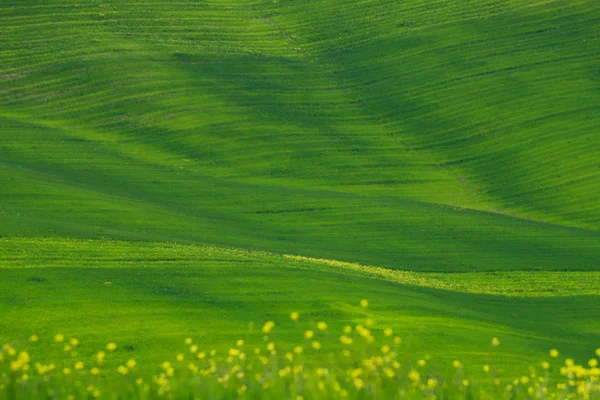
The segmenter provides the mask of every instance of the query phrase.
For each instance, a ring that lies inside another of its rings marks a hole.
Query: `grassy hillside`
[[[478,365],[489,359],[485,356],[491,336],[501,337],[503,344],[494,360],[497,365],[515,368],[521,363],[537,361],[538,356],[555,347],[585,359],[597,343],[597,321],[600,305],[597,301],[598,273],[538,278],[532,286],[502,284],[503,296],[450,290],[453,282],[463,281],[459,274],[446,277],[446,287],[440,285],[435,276],[419,273],[396,279],[363,268],[287,258],[273,254],[206,246],[98,241],[35,239],[2,239],[0,244],[4,281],[0,302],[4,309],[0,329],[4,337],[26,338],[25,333],[37,334],[47,342],[55,333],[67,333],[99,349],[109,339],[134,348],[136,357],[157,363],[173,355],[168,352],[179,347],[184,337],[192,337],[206,347],[223,345],[247,336],[250,322],[258,329],[266,319],[278,321],[277,336],[281,342],[296,343],[300,334],[288,318],[291,311],[299,311],[304,321],[328,320],[334,329],[359,322],[367,315],[375,320],[374,330],[379,332],[390,326],[404,339],[406,351],[416,357],[432,356],[437,359],[453,360],[457,358]],[[471,285],[492,292],[506,273],[499,273],[493,281],[480,273],[471,278]],[[569,293],[561,296],[547,296],[558,282],[569,286]],[[369,315],[357,304],[362,297],[370,299]],[[129,357],[126,350],[118,357]],[[553,309],[551,315],[540,310]],[[418,285],[410,278],[419,277]]]
[[[520,369],[553,346],[582,359],[597,345],[600,296],[600,127],[599,6],[593,1],[394,1],[390,0],[262,1],[2,1],[0,8],[0,341],[21,340],[33,332],[48,337],[60,330],[99,345],[109,337],[133,348],[140,357],[158,362],[187,334],[217,348],[244,334],[250,321],[285,320],[292,309],[314,319],[325,318],[338,327],[362,317],[360,307],[348,306],[365,297],[371,300],[378,328],[389,325],[409,338],[414,354],[481,361],[480,344],[500,335],[502,364]],[[282,340],[292,342],[293,327],[282,324]]]

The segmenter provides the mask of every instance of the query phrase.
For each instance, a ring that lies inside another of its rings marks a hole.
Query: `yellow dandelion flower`
[[[193,353],[197,353],[199,348],[198,347],[197,345],[194,345],[190,346],[190,352]]]
[[[122,365],[120,365],[117,369],[118,373],[124,376],[128,374],[129,373],[129,369],[126,367]]]
[[[565,365],[569,367],[573,366],[574,364],[574,360],[570,358],[567,358],[565,361]]]
[[[558,350],[554,349],[553,349],[551,350],[550,350],[549,354],[551,358],[556,358],[560,355],[559,354]]]
[[[427,387],[430,389],[435,389],[437,387],[438,383],[437,379],[431,378],[427,380]]]
[[[312,343],[312,347],[317,350],[321,349],[321,343],[318,341],[313,341]]]
[[[364,308],[367,308],[369,304],[368,300],[364,299],[363,298],[360,302],[360,306]]]
[[[288,353],[285,354],[286,359],[290,362],[293,361],[293,354],[288,352]]]
[[[307,330],[306,332],[305,330],[304,336],[306,339],[310,339],[313,338],[314,334],[315,333],[311,330]]]
[[[200,352],[200,354],[199,352],[197,356],[198,358],[199,359],[203,359],[207,356],[206,355],[204,352]]]
[[[58,343],[62,343],[64,340],[65,339],[63,334],[56,334],[54,338],[55,342]]]
[[[408,375],[409,380],[410,380],[414,382],[420,381],[420,375],[418,371],[412,370],[411,370]]]
[[[372,319],[368,318],[367,320],[366,318],[365,325],[368,327],[372,327],[374,323],[374,321]]]
[[[184,343],[189,346],[190,345],[194,342],[193,341],[191,337],[190,339],[189,337],[185,339]]]
[[[482,370],[483,368],[483,371],[487,373],[488,371],[489,373],[490,369],[489,365],[483,365]]]
[[[64,367],[62,371],[64,375],[70,375],[71,373],[71,369],[67,367]]]
[[[460,361],[456,360],[454,360],[452,364],[454,368],[458,368],[457,369],[462,367],[462,365]]]
[[[31,359],[28,353],[24,351],[23,351],[19,353],[18,357],[18,361],[22,364],[24,365],[29,363]]]
[[[117,344],[113,342],[111,342],[106,345],[106,349],[110,351],[113,351],[117,349]]]
[[[296,346],[294,349],[294,353],[298,355],[302,354],[303,350],[304,349],[300,346]]]
[[[527,376],[522,376],[520,379],[521,384],[525,384],[529,383],[529,377]]]
[[[144,381],[143,378],[137,378],[136,381],[136,385],[139,386],[143,385]]]
[[[598,366],[598,360],[594,358],[592,360],[591,358],[588,362],[589,367],[594,368]]]
[[[497,337],[493,337],[491,341],[491,344],[495,347],[499,346],[500,344],[500,342],[498,338]]]
[[[364,388],[365,384],[363,380],[359,378],[357,378],[353,380],[354,386],[357,390],[362,390],[360,389]]]
[[[84,367],[84,363],[80,361],[75,363],[74,368],[77,370],[82,370]]]
[[[384,354],[386,354],[390,352],[390,347],[388,345],[384,345],[381,349],[381,352]]]
[[[320,331],[324,331],[327,330],[328,326],[325,322],[321,321],[317,323],[317,327]]]
[[[398,345],[402,343],[402,341],[401,337],[397,336],[394,339],[394,343]]]
[[[295,322],[296,321],[298,321],[299,317],[300,316],[298,312],[292,312],[290,315],[290,319]]]
[[[391,368],[387,367],[385,368],[384,369],[384,374],[389,378],[393,378],[395,375],[395,373]]]
[[[183,354],[177,354],[176,359],[178,362],[182,362],[184,359],[185,358]]]
[[[272,321],[267,321],[263,327],[262,330],[262,332],[267,334],[270,333],[275,326],[275,323]]]
[[[96,354],[96,357],[97,361],[100,365],[102,363],[105,357],[105,352],[101,351]]]
[[[70,341],[71,346],[74,347],[78,346],[79,343],[78,339],[74,338],[71,338]]]
[[[130,359],[126,362],[126,366],[130,369],[134,369],[135,368],[137,364],[135,360],[134,359]]]
[[[100,372],[98,368],[94,367],[90,370],[90,373],[93,375],[98,375]]]
[[[36,334],[32,335],[31,335],[29,339],[30,342],[38,342],[39,340],[39,339],[38,335],[34,335]]]
[[[547,370],[548,369],[550,368],[550,364],[546,361],[543,361],[541,364],[542,368]]]
[[[393,330],[390,328],[386,328],[384,331],[384,335],[387,337],[389,337],[393,335]]]
[[[353,339],[347,336],[343,335],[340,338],[340,342],[344,344],[349,345],[353,343]]]
[[[170,368],[171,368],[171,363],[167,361],[166,361],[161,364],[162,369],[167,370]]]
[[[275,344],[274,342],[270,342],[269,344],[268,342],[267,349],[269,351],[274,351],[275,349]]]
[[[470,383],[469,380],[465,379],[462,381],[462,385],[466,387],[469,386]]]
[[[418,364],[421,368],[422,367],[426,365],[426,361],[422,359],[418,360]]]
[[[72,350],[72,346],[70,345],[65,345],[63,348],[65,352],[68,352]]]
[[[346,334],[350,334],[352,331],[353,330],[351,326],[348,325],[343,328],[343,332]]]
[[[244,340],[240,339],[236,341],[236,346],[238,347],[242,347],[244,344],[245,343]]]

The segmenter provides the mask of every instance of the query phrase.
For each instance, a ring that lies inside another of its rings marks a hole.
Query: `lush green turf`
[[[355,301],[366,296],[373,304],[378,323],[393,326],[410,339],[415,352],[480,361],[479,344],[502,336],[504,361],[519,366],[555,346],[582,358],[597,345],[600,296],[600,120],[598,6],[596,1],[498,1],[286,0],[140,1],[3,1],[0,6],[0,340],[19,340],[34,332],[47,337],[59,330],[97,345],[110,338],[134,347],[139,356],[157,361],[187,334],[217,347],[244,333],[249,321],[284,320],[291,309],[341,325],[361,315]],[[292,337],[291,324],[280,327],[284,340]]]

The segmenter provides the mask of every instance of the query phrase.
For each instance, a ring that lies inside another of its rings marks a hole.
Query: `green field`
[[[326,320],[336,330],[366,318],[358,300],[369,299],[374,332],[391,327],[402,336],[409,357],[465,361],[481,376],[481,365],[490,362],[489,338],[498,336],[503,344],[493,351],[494,364],[518,375],[554,348],[584,364],[600,344],[600,5],[595,1],[468,0],[460,1],[326,0],[30,1],[3,0],[0,4],[0,343],[24,344],[32,333],[41,337],[37,352],[50,358],[56,350],[50,344],[57,333],[78,337],[91,353],[112,339],[118,343],[117,362],[133,357],[147,366],[169,359],[188,336],[209,348],[225,349],[241,336],[252,342],[248,324],[275,320],[280,343],[294,344],[301,335],[289,319],[290,311],[299,311],[304,321]]]

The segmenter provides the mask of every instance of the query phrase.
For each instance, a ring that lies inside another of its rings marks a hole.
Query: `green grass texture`
[[[415,353],[482,361],[478,349],[493,336],[501,337],[504,365],[523,366],[555,347],[576,357],[586,357],[600,342],[600,123],[599,4],[595,1],[466,0],[461,2],[369,0],[49,1],[1,1],[0,9],[0,341],[23,340],[33,333],[50,337],[59,331],[97,345],[109,339],[132,347],[141,357],[157,362],[186,334],[217,348],[245,334],[251,321],[284,320],[291,310],[338,325],[360,318],[359,298],[370,299],[376,323],[391,326],[410,341]],[[280,335],[292,341],[292,328],[283,324]]]

